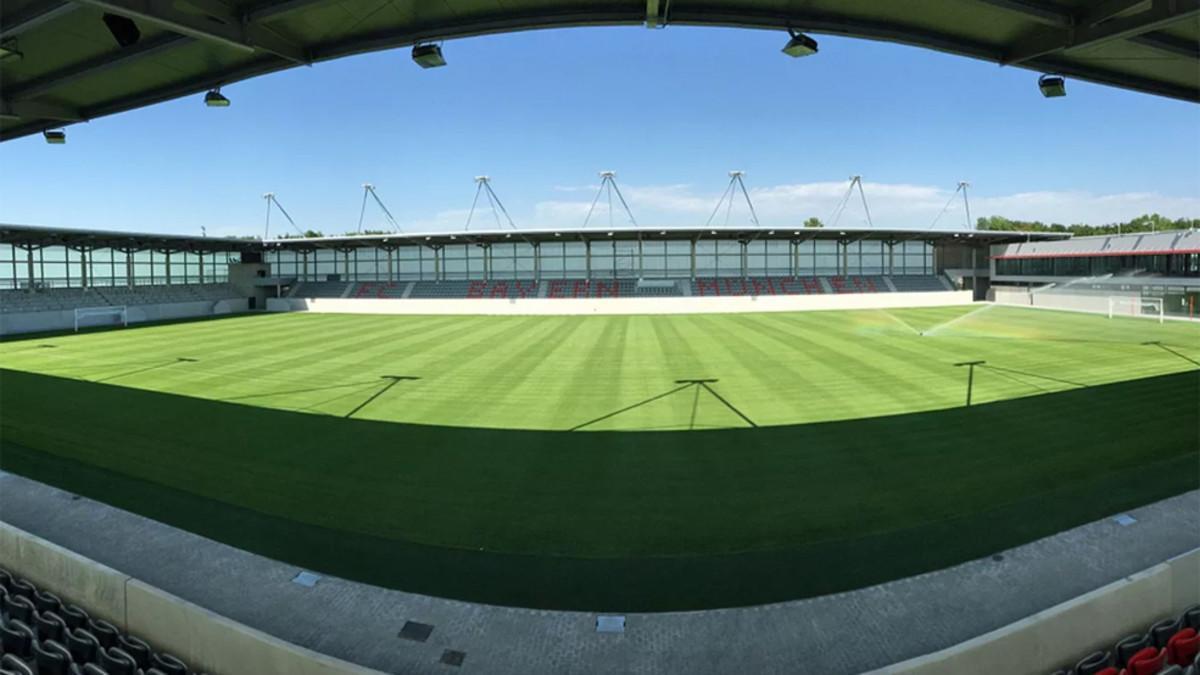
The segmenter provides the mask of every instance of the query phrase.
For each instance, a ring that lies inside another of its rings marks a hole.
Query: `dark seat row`
[[[188,675],[191,671],[180,660],[169,654],[157,651],[144,641],[122,632],[111,623],[91,616],[83,608],[67,603],[53,593],[38,589],[29,582],[0,569],[0,675]]]
[[[1112,650],[1100,650],[1086,656],[1072,667],[1058,670],[1053,675],[1200,675],[1200,604],[1187,610],[1178,617],[1163,619],[1152,624],[1146,633],[1131,635],[1118,641]]]

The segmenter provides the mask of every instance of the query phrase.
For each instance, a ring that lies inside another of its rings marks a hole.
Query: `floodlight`
[[[45,141],[49,144],[66,144],[66,138],[65,131],[61,130],[45,130],[43,133]]]
[[[1043,96],[1047,98],[1062,97],[1066,95],[1065,80],[1062,76],[1046,74],[1039,78],[1038,84]]]
[[[791,36],[789,41],[782,50],[783,53],[795,58],[798,58],[812,55],[818,53],[818,43],[812,38],[799,32],[790,32]]]
[[[418,65],[425,69],[445,66],[446,64],[442,51],[441,46],[437,44],[416,44],[412,50],[412,60]]]
[[[105,25],[120,47],[128,47],[139,42],[141,35],[140,30],[134,21],[124,16],[109,13],[105,13],[102,18]]]
[[[230,100],[220,92],[219,88],[207,91],[204,97],[204,102],[207,107],[228,107],[230,104]]]
[[[23,54],[17,47],[17,43],[15,38],[11,38],[6,40],[0,41],[0,61],[19,60],[23,58]]]

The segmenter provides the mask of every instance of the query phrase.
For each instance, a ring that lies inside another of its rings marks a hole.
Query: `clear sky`
[[[851,174],[862,174],[876,226],[923,227],[935,220],[960,180],[969,180],[972,215],[1100,224],[1155,211],[1171,217],[1200,217],[1200,106],[1071,80],[1066,98],[1043,100],[1035,84],[1038,74],[914,48],[818,35],[820,55],[794,60],[778,52],[787,38],[779,32],[672,27],[662,30],[607,28],[536,31],[446,42],[447,68],[422,71],[404,49],[359,56],[253,79],[225,88],[232,107],[209,110],[198,95],[69,127],[66,146],[48,146],[39,135],[2,144],[5,177],[0,186],[0,222],[184,233],[261,234],[264,218],[263,192],[272,191],[301,226],[338,234],[357,227],[363,182],[371,182],[406,230],[459,229],[464,224],[478,174],[487,174],[519,227],[580,226],[598,185],[597,170],[613,169],[640,225],[703,226],[727,182],[729,169],[743,170],[763,225],[789,227],[813,215],[828,220]],[[957,201],[937,223],[951,228],[965,221]],[[847,208],[841,224],[866,225],[857,201]],[[365,226],[382,227],[379,209],[369,205]],[[747,222],[741,205],[732,210],[730,224]]]

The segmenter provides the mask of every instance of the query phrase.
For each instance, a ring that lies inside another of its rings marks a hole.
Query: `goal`
[[[77,333],[81,327],[118,324],[128,327],[128,314],[126,306],[104,306],[102,307],[93,307],[75,308],[74,313],[74,329]]]
[[[1108,301],[1108,315],[1110,319],[1116,316],[1128,316],[1148,318],[1157,318],[1159,323],[1164,323],[1165,317],[1163,298],[1146,297],[1109,296]]]

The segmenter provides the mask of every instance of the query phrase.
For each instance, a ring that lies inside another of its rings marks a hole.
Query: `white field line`
[[[988,304],[971,311],[961,316],[939,324],[921,333],[921,335],[928,336],[932,336],[937,334],[944,329],[973,316],[977,314],[991,310],[996,305],[992,304]]]

